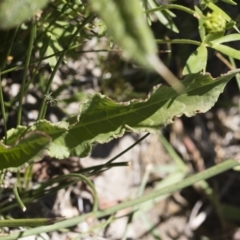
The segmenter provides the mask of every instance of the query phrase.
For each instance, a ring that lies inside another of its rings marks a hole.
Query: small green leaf
[[[224,33],[224,31],[220,32],[209,33],[208,35],[207,35],[203,41],[205,42],[203,43],[208,43],[217,39],[219,39],[223,37]]]
[[[237,5],[237,3],[232,0],[222,0],[222,1],[232,5]]]
[[[218,38],[217,38],[214,40],[208,40],[212,42],[211,43],[215,44],[226,43],[226,42],[239,41],[240,39],[240,34],[236,33],[237,34],[231,34]]]
[[[53,57],[50,57],[47,59],[50,67],[53,72],[53,70],[57,62],[56,56],[51,56]],[[50,43],[47,48],[46,54],[48,55],[46,56],[50,56],[54,54],[55,53]]]
[[[207,62],[207,49],[204,45],[200,45],[190,56],[188,59],[186,64],[183,70],[183,75],[186,75],[192,73],[197,73],[203,70],[205,71],[206,66]]]
[[[162,10],[162,12],[158,11],[159,12],[155,12],[156,15],[159,21],[167,28],[176,33],[179,33],[179,31],[177,27],[172,19],[172,17],[170,17],[169,12],[171,13],[171,11],[167,10]]]
[[[214,44],[210,45],[210,47],[226,55],[234,58],[240,60],[240,51],[225,45],[219,44],[212,43]]]
[[[51,138],[47,135],[45,133],[36,131],[37,132],[32,132],[28,133],[18,140],[14,145],[10,146],[5,145],[2,143],[0,143],[0,170],[1,170],[9,168],[15,168],[19,167],[25,163],[31,161],[40,159],[46,151],[46,147],[47,147],[51,140]],[[13,134],[11,136],[18,135],[16,130],[14,134],[14,131],[12,130]],[[21,132],[23,128],[20,128],[19,132]]]
[[[159,21],[167,28],[173,31],[174,32],[179,33],[178,29],[174,23],[170,15],[171,13],[172,15],[172,12],[168,10],[159,10],[155,12],[154,12]],[[154,2],[156,1],[150,0],[148,2],[151,8],[153,9],[158,7],[158,5]]]
[[[30,18],[39,10],[46,6],[49,0],[16,0],[1,0],[0,3],[0,29],[9,29],[13,27],[17,27],[18,26]]]

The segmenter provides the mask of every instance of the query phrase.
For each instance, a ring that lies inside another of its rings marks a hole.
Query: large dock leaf
[[[92,145],[96,143],[104,143],[121,136],[127,131],[141,132],[143,131],[155,133],[159,131],[160,129],[173,122],[175,118],[184,115],[191,117],[198,113],[203,113],[207,111],[214,105],[225,86],[230,79],[237,74],[240,70],[235,70],[214,79],[209,75],[193,74],[186,76],[183,82],[186,91],[181,94],[176,93],[172,88],[165,86],[156,86],[147,99],[143,100],[133,100],[129,102],[122,103],[118,103],[100,94],[94,94],[86,98],[85,102],[81,105],[79,114],[75,117],[71,119],[70,123],[64,122],[53,124],[45,120],[42,120],[33,125],[30,131],[34,130],[42,131],[49,135],[52,139],[49,150],[49,155],[60,159],[71,155],[75,155],[83,157],[89,154]]]

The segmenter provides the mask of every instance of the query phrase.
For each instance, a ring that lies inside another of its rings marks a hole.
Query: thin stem
[[[230,63],[231,65],[228,67],[232,70],[237,69],[237,67],[235,61],[232,57],[229,57]],[[240,74],[239,73],[235,76],[239,90],[240,92]],[[219,52],[218,54],[220,54]]]
[[[96,212],[98,207],[98,201],[97,192],[95,188],[93,183],[85,176],[81,174],[71,173],[66,175],[60,176],[56,179],[54,180],[58,180],[56,182],[63,180],[61,179],[75,178],[85,181],[86,183],[91,189],[93,193],[94,200],[93,207],[93,212]]]
[[[169,4],[167,5],[166,5],[155,8],[148,10],[145,11],[145,13],[152,13],[158,11],[160,11],[168,9],[175,9],[183,11],[189,13],[191,15],[195,15],[196,13],[195,11],[189,8],[185,7],[181,5],[173,4]]]
[[[100,170],[101,172],[109,169],[115,167],[125,167],[129,166],[129,162],[118,162],[114,163],[111,163],[106,166],[106,163],[104,164],[94,166],[82,169],[74,173],[82,173],[80,174],[86,173],[83,175],[88,176],[93,176],[99,173]]]
[[[64,52],[64,51],[68,51],[76,48],[82,45],[82,43],[78,44],[71,46],[66,49],[64,49],[60,51],[54,53],[41,58],[36,60],[32,61],[32,63],[38,63],[44,60],[60,54]],[[97,50],[91,50],[81,51],[77,51],[75,52],[80,53],[97,52],[122,52],[122,50],[114,49],[101,49]],[[23,65],[19,65],[21,66],[16,66],[2,71],[2,75],[3,75],[10,72],[15,71],[22,69],[23,69]]]
[[[49,94],[51,86],[52,83],[55,75],[64,57],[68,50],[69,49],[65,49],[60,55],[58,60],[56,64],[48,81],[44,94],[45,96]],[[82,31],[86,24],[90,22],[95,16],[96,15],[91,15],[86,18],[73,34],[69,40],[67,46],[71,45],[71,44],[79,33],[80,32]],[[46,99],[44,98],[41,105],[38,117],[38,120],[42,119],[45,117],[44,112],[46,111],[44,111],[46,103]]]
[[[5,109],[4,102],[3,93],[2,86],[1,81],[2,83],[1,74],[0,72],[0,99],[1,111],[3,119],[4,131],[5,138],[4,139],[5,145],[7,142],[7,117]]]
[[[4,185],[4,178],[6,173],[6,169],[2,170],[0,172],[0,185]],[[2,191],[2,188],[0,188],[0,195]]]
[[[2,57],[2,62],[0,68],[0,101],[1,109],[4,125],[4,136],[5,134],[4,142],[6,145],[7,141],[7,115],[6,113],[4,104],[5,104],[3,96],[3,91],[1,81],[2,83],[2,75],[3,75],[2,71],[5,67],[8,55],[9,55],[12,48],[13,43],[17,32],[18,30],[18,28],[16,28],[13,32],[11,36],[8,31],[8,35],[6,39],[7,39],[9,43],[7,46],[5,51]],[[10,35],[9,40],[8,38],[9,34]]]
[[[17,185],[14,185],[13,190],[14,195],[19,205],[23,212],[27,211],[26,210],[26,208],[21,199],[18,192]]]
[[[135,142],[135,143],[131,145],[123,151],[121,152],[111,159],[106,163],[105,162],[104,167],[108,167],[112,162],[127,152],[131,149],[138,144],[147,137],[150,133],[148,133],[146,134]],[[93,174],[97,174],[97,172],[103,168],[102,166],[98,167],[94,166],[96,167],[94,171],[90,173]]]
[[[51,27],[55,24],[58,19],[60,19],[61,15],[65,12],[67,5],[64,5],[61,11],[59,12],[60,11],[55,11],[54,15],[53,15],[54,17],[49,23],[47,27],[44,27],[44,31],[41,31],[39,34],[39,36],[38,34],[36,38],[37,42],[38,42],[44,33],[44,32],[47,33]],[[47,22],[49,21],[46,17],[49,15],[46,15],[43,20],[42,22]],[[50,4],[48,5],[52,7],[52,4]],[[55,8],[54,10],[56,10]]]
[[[16,35],[18,31],[18,28],[17,28],[12,32],[10,32],[11,36],[10,34],[9,39],[7,36],[7,40],[9,44],[7,46],[6,50],[4,52],[3,56],[3,60],[2,64],[1,69],[4,69],[6,65],[7,58],[9,55],[11,51],[13,43],[15,39]]]
[[[70,174],[59,176],[50,180],[46,183],[43,183],[41,187],[33,191],[30,191],[22,194],[22,201],[18,201],[18,197],[14,194],[18,203],[14,203],[9,206],[4,207],[3,205],[0,210],[1,213],[13,208],[17,206],[21,202],[21,208],[23,205],[23,203],[27,203],[31,202],[40,197],[45,196],[50,193],[53,193],[61,189],[66,188],[69,186],[74,184],[75,182],[72,181],[64,183],[63,185],[56,186],[52,188],[49,189],[49,186],[54,184],[55,183],[59,183],[66,179],[69,180],[69,178],[74,178],[76,179],[85,181],[88,186],[92,189],[93,195],[94,196],[93,211],[97,211],[98,203],[97,193],[93,184],[87,177],[81,174],[77,173],[70,173]],[[16,190],[15,187],[14,190]],[[25,195],[27,194],[28,196]]]
[[[181,171],[186,172],[187,172],[188,169],[186,165],[183,160],[182,160],[174,149],[171,145],[166,139],[161,132],[159,135],[159,139],[161,143],[168,153],[169,155],[173,160],[179,169],[181,169]]]
[[[175,39],[169,40],[157,39],[156,42],[160,44],[168,44],[166,43],[175,44],[191,44],[195,45],[200,46],[202,43],[198,41],[187,39]]]
[[[30,37],[29,42],[26,59],[25,63],[23,77],[20,92],[19,105],[17,115],[17,125],[21,125],[22,109],[24,95],[24,91],[27,78],[27,75],[29,67],[31,57],[33,46],[34,40],[36,33],[36,25],[34,21],[32,19],[30,26]]]
[[[54,223],[64,219],[65,218],[59,217],[55,218],[41,218],[23,219],[14,219],[0,220],[0,227],[35,227],[49,225],[54,224]]]

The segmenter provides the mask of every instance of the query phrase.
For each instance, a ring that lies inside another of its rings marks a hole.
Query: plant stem
[[[51,85],[53,81],[55,75],[64,57],[68,50],[68,48],[66,48],[66,49],[62,51],[56,64],[48,81],[44,94],[45,96],[49,94],[50,92]],[[69,47],[79,33],[80,32],[82,31],[86,24],[90,22],[95,16],[96,15],[91,15],[84,19],[82,23],[73,34],[69,40],[67,44]],[[46,100],[45,98],[44,98],[41,104],[40,111],[39,110],[38,120],[43,119],[45,116]]]
[[[168,43],[173,44],[191,44],[199,46],[201,45],[201,42],[193,40],[187,39],[177,39],[167,40],[157,39],[156,42],[160,44],[164,44]]]
[[[112,162],[127,152],[131,149],[138,144],[147,137],[150,133],[145,134],[143,137],[142,137],[139,139],[134,143],[127,148],[125,150],[121,152],[111,159],[106,163],[105,162],[104,167],[108,167]],[[92,175],[99,173],[97,172],[103,168],[100,164],[99,168],[98,166],[95,166],[95,169],[90,173],[92,174],[94,174]]]
[[[7,117],[4,104],[3,92],[2,88],[2,84],[1,73],[0,74],[0,97],[1,111],[3,119],[4,131],[5,138],[4,141],[6,145],[7,142]],[[0,70],[1,72],[1,68]]]
[[[20,125],[21,123],[22,111],[22,107],[24,95],[24,91],[27,78],[27,75],[29,67],[31,57],[33,46],[34,40],[36,33],[36,25],[34,21],[35,20],[32,20],[30,26],[30,37],[29,42],[26,59],[25,63],[23,77],[20,92],[19,104],[18,108],[17,117],[17,125]]]
[[[179,169],[183,172],[187,172],[188,170],[188,168],[184,162],[177,153],[171,145],[166,139],[161,132],[159,135],[159,139],[161,143],[165,149],[167,151],[169,155],[173,160]]]
[[[181,5],[173,4],[169,4],[167,5],[166,5],[155,8],[148,10],[145,11],[145,13],[152,13],[158,11],[160,11],[168,9],[175,9],[183,11],[188,13],[192,15],[195,15],[196,13],[195,11],[189,8],[185,7]]]
[[[7,117],[4,104],[5,104],[3,96],[3,91],[1,81],[2,83],[2,70],[5,68],[8,55],[9,55],[12,48],[13,43],[17,32],[18,30],[18,28],[16,28],[12,33],[8,32],[7,36],[7,38],[9,43],[2,57],[2,62],[0,68],[0,101],[1,109],[4,125],[4,133],[5,137],[4,142],[6,145],[7,141]],[[8,37],[9,36],[10,34],[10,37]]]
[[[26,211],[26,208],[21,199],[18,193],[17,185],[15,184],[13,188],[13,191],[16,199],[19,205],[23,212]]]
[[[93,183],[85,176],[81,174],[71,173],[66,175],[60,176],[58,177],[56,182],[61,181],[63,179],[73,178],[77,178],[77,179],[85,181],[85,182],[91,189],[93,193],[94,202],[93,205],[93,212],[96,212],[98,207],[98,201],[97,192],[95,188]]]
[[[48,225],[54,224],[54,223],[63,219],[62,217],[57,217],[59,218],[41,218],[23,219],[14,219],[0,220],[0,227],[25,227],[23,226],[30,227],[34,227]]]
[[[62,50],[49,55],[48,55],[36,60],[33,60],[32,63],[40,63],[44,60],[60,54],[65,51],[73,50],[74,49],[80,47],[78,46],[82,46],[82,43],[74,45],[73,45],[67,48]],[[77,51],[75,52],[79,53],[83,53],[100,52],[111,52],[122,53],[122,50],[116,49],[100,49],[96,50],[92,49],[94,50]],[[10,72],[15,71],[22,69],[23,69],[23,66],[21,65],[19,66],[13,67],[2,71],[2,75],[3,75]]]

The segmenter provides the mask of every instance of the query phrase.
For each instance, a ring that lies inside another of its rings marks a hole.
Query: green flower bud
[[[207,12],[206,20],[205,18],[204,25],[205,27],[208,32],[212,33],[224,31],[226,28],[226,20],[220,13],[215,11],[216,12],[208,13]]]

